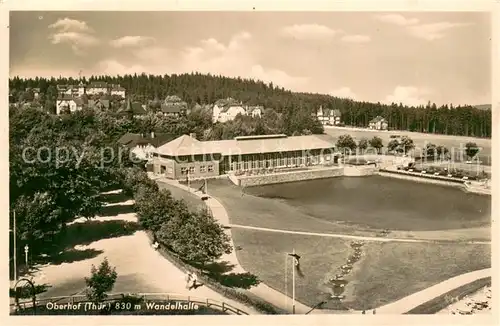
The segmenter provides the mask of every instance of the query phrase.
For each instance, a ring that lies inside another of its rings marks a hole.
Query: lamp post
[[[28,257],[29,247],[27,243],[24,247],[25,256],[25,260],[28,271],[29,270],[28,259]]]
[[[14,255],[13,257],[14,261],[14,281],[17,281],[17,249],[16,240],[17,236],[16,231],[16,218],[15,209],[13,212],[13,237]]]

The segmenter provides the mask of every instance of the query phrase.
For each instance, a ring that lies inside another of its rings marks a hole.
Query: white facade
[[[241,106],[230,106],[230,107],[226,109],[222,109],[215,105],[214,108],[213,118],[214,122],[225,122],[230,121],[235,119],[235,118],[238,114],[245,115],[246,115],[246,110]]]
[[[317,111],[316,115],[319,121],[324,125],[337,125],[341,123],[341,117],[338,111],[339,110],[323,109],[321,105]]]
[[[216,103],[213,107],[212,116],[213,123],[220,122],[225,122],[230,121],[235,119],[238,114],[244,115],[248,115],[254,117],[261,117],[262,113],[262,107],[254,107],[253,109],[248,107],[244,107],[240,105],[231,105],[227,108],[223,106],[218,106]]]
[[[119,96],[123,98],[125,98],[126,94],[124,88],[123,90],[121,89],[112,89],[111,91],[111,95],[115,95]]]
[[[78,88],[77,90],[78,96],[80,96],[84,95],[86,90],[85,89],[85,85],[81,84],[77,86],[79,87]]]
[[[138,158],[142,160],[148,160],[152,158],[153,157],[153,153],[156,149],[155,147],[150,144],[146,144],[148,145],[139,145],[133,148],[131,151]]]
[[[100,94],[107,94],[108,92],[108,88],[106,87],[88,87],[87,90],[87,94],[91,95]]]
[[[74,112],[80,109],[81,109],[81,107],[79,108],[74,100],[70,99],[72,100],[63,99],[65,100],[57,100],[56,107],[56,113],[59,115],[65,108],[69,108],[70,112]]]
[[[261,108],[255,108],[251,111],[250,115],[253,117],[261,117],[262,113],[262,112]]]

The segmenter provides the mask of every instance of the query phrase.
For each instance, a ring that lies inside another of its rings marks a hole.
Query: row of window
[[[311,162],[312,164],[316,164],[320,162],[319,156],[311,156],[308,160],[304,157],[296,157],[298,158],[293,157],[288,159],[284,158],[269,160],[260,161],[238,162],[233,163],[233,166],[229,167],[232,169],[235,165],[237,170],[244,170],[260,168],[275,167],[284,167],[288,165],[304,164],[307,162]],[[328,156],[324,156],[325,161],[330,161],[332,157]]]
[[[200,173],[213,172],[214,170],[214,166],[212,165],[204,166],[206,165],[200,165],[199,167],[199,171]],[[194,166],[190,166],[189,169],[186,167],[181,167],[181,174],[185,175],[186,174],[187,174],[189,170],[189,174],[194,174],[195,172],[195,168]]]

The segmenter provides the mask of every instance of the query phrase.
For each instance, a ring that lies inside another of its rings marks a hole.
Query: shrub
[[[114,285],[117,278],[117,274],[115,268],[110,266],[106,257],[97,269],[93,264],[91,270],[91,275],[89,278],[85,278],[85,282],[87,286],[86,293],[87,298],[91,301],[97,303],[101,302],[107,297],[106,292],[111,291]]]

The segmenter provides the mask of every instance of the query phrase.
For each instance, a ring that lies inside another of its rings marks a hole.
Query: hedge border
[[[200,280],[208,287],[226,297],[234,300],[246,305],[250,305],[260,312],[267,314],[288,314],[288,312],[275,306],[268,302],[252,294],[247,291],[243,292],[234,289],[223,285],[219,283],[215,280],[207,276],[205,272],[191,265],[179,258],[177,254],[168,249],[165,245],[158,241],[160,245],[157,249],[162,256],[184,272],[188,272],[189,271],[197,273]],[[149,230],[145,230],[152,244],[155,240],[153,233]]]
[[[439,296],[427,302],[416,307],[405,313],[406,314],[434,314],[449,306],[451,304],[453,304],[448,301],[447,297],[458,298],[459,301],[468,295],[476,292],[484,287],[491,286],[491,277],[485,277],[461,286],[457,288]]]

